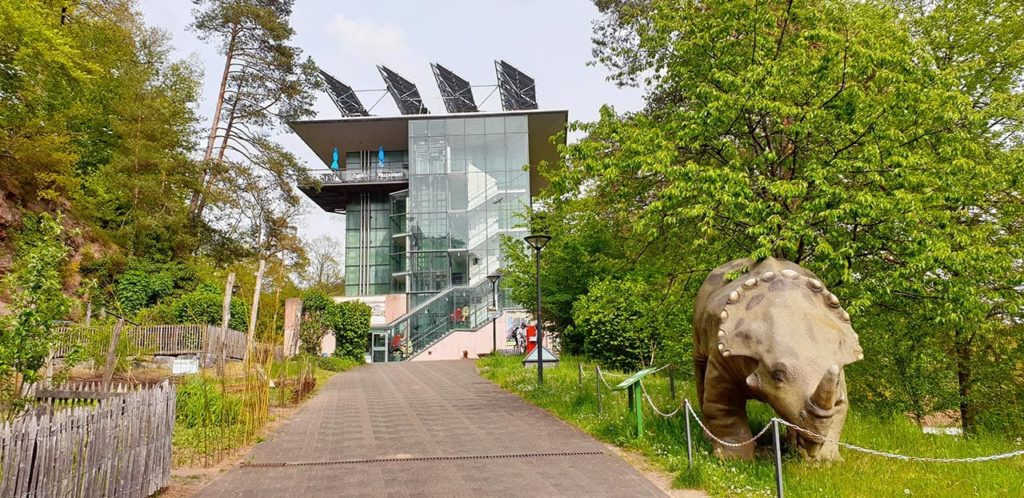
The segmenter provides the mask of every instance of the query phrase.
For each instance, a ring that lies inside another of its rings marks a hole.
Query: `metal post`
[[[684,400],[684,405],[686,429],[687,450],[688,462],[688,468],[692,470],[693,460],[693,454],[691,434],[690,413],[690,404],[688,400]]]
[[[775,470],[777,489],[777,498],[783,498],[784,494],[783,490],[782,467],[781,450],[779,430],[778,420],[774,418],[772,420],[775,456]]]
[[[496,353],[496,318],[492,318],[492,339],[493,343],[492,348],[492,356],[497,354]]]
[[[583,368],[581,363],[579,364],[578,365],[578,386],[582,386],[583,372]]]
[[[600,376],[599,367],[595,366],[595,381],[597,401],[597,406],[598,414],[601,415],[602,413],[601,398],[601,381]]]
[[[536,280],[537,300],[536,319],[537,339],[538,381],[538,385],[543,385],[543,337],[541,313],[541,297],[540,274],[540,256],[541,248],[536,248]]]
[[[668,367],[669,374],[669,378],[671,399],[674,401],[676,398],[676,390],[674,378],[674,370],[675,368],[673,364]]]
[[[637,434],[638,439],[643,433],[643,421],[642,398],[642,392],[639,388],[639,382],[636,382],[632,388],[633,393],[634,391],[633,400],[635,404],[634,408],[636,420]]]
[[[497,280],[491,280],[492,290],[492,306],[496,315],[498,309],[497,305],[496,294],[496,288]],[[496,354],[496,316],[492,320],[492,356]],[[487,278],[491,278],[490,276]]]

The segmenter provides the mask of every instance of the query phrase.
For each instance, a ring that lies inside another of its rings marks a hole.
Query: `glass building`
[[[325,211],[345,213],[345,263],[346,295],[384,303],[381,317],[375,317],[370,352],[374,361],[388,361],[389,341],[398,334],[410,344],[402,359],[412,358],[456,330],[475,330],[490,323],[491,285],[486,276],[502,268],[501,236],[524,237],[524,217],[533,196],[544,186],[536,168],[539,163],[558,161],[557,145],[550,139],[565,130],[567,111],[524,110],[488,113],[475,112],[441,115],[419,114],[390,117],[355,116],[340,119],[292,122],[291,127],[324,162],[324,168],[313,172],[316,182],[299,188]],[[336,149],[345,162],[337,171],[329,169]]]

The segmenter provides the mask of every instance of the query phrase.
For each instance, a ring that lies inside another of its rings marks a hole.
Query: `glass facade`
[[[409,187],[408,208],[409,259],[411,306],[423,302],[449,286],[476,287],[500,266],[500,234],[522,237],[525,233],[513,227],[518,221],[516,214],[524,211],[530,202],[529,191],[527,116],[513,116],[468,117],[410,120],[409,125]],[[468,303],[453,303],[451,309],[460,309]]]
[[[369,194],[359,194],[358,198],[349,203],[346,215],[346,242],[345,263],[346,295],[375,295],[392,293],[392,240],[390,226],[391,205],[388,198]]]

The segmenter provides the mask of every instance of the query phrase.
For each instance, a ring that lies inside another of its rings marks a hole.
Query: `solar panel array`
[[[431,66],[441,94],[445,107],[449,113],[454,113],[477,112],[478,109],[473,97],[471,87],[468,81],[460,77],[451,71],[437,63],[432,63]]]
[[[498,81],[498,86],[501,97],[503,109],[507,111],[524,110],[534,110],[538,108],[534,79],[502,60],[497,60],[495,64]]]
[[[423,103],[421,97],[415,84],[407,80],[395,72],[384,66],[378,65],[378,69],[385,82],[388,91],[392,96],[401,113],[405,115],[428,114],[429,112]]]
[[[355,94],[352,88],[341,82],[323,70],[319,70],[320,75],[327,87],[328,94],[343,116],[347,117],[352,116],[369,116],[368,112]]]
[[[538,109],[534,79],[503,60],[496,60],[497,86],[503,110],[508,111],[533,110]],[[470,83],[450,70],[436,63],[431,63],[431,67],[440,91],[447,113],[461,113],[478,112],[479,108],[474,99]],[[429,114],[416,85],[390,69],[382,65],[377,65],[378,69],[386,85],[386,90],[392,97],[402,115]],[[361,116],[370,116],[369,112],[357,97],[355,91],[323,70],[318,71],[326,85],[329,96],[344,117]]]

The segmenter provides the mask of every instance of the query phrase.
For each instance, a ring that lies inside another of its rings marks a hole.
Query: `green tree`
[[[3,290],[10,298],[11,313],[0,316],[0,377],[3,381],[4,403],[10,405],[20,394],[23,381],[34,382],[50,351],[54,339],[53,328],[55,321],[63,319],[69,310],[70,300],[63,292],[62,274],[67,262],[68,248],[62,239],[64,235],[60,217],[55,218],[46,214],[26,216],[22,230],[16,236],[13,269],[3,280]]]
[[[648,104],[642,112],[622,116],[606,108],[597,122],[578,126],[588,137],[567,148],[538,219],[549,215],[548,226],[573,222],[588,197],[599,201],[591,218],[616,229],[626,253],[613,278],[639,273],[649,282],[677,282],[690,300],[699,281],[708,270],[735,257],[785,257],[818,273],[845,302],[864,341],[868,361],[855,365],[850,377],[884,365],[906,370],[882,382],[907,382],[930,361],[942,362],[927,386],[902,385],[897,391],[935,408],[947,408],[942,399],[955,399],[966,430],[973,430],[979,400],[974,391],[979,369],[1009,377],[1011,367],[992,363],[986,351],[1008,352],[1020,339],[1009,325],[1021,319],[1021,175],[1024,164],[1021,146],[1024,16],[1019,5],[988,1],[930,1],[926,2],[818,0],[804,2],[731,0],[689,1],[597,1],[602,17],[596,27],[595,54],[618,84],[644,87]],[[860,376],[871,392],[874,376]],[[571,264],[558,271],[573,275]]]
[[[201,219],[211,201],[246,222],[236,236],[243,238],[263,256],[284,252],[301,252],[290,223],[298,208],[300,197],[293,185],[305,177],[305,170],[296,158],[270,138],[272,130],[288,121],[312,115],[313,91],[319,84],[312,59],[301,60],[301,50],[288,44],[295,31],[287,24],[294,1],[242,0],[197,0],[193,27],[202,39],[219,42],[225,61],[203,158],[205,170],[200,184],[191,197],[189,208],[194,219]]]

